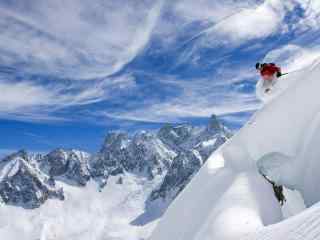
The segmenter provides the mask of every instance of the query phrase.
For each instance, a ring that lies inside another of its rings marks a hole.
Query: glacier
[[[257,95],[264,103],[263,107],[253,115],[249,122],[235,135],[212,154],[189,184],[170,206],[151,236],[151,240],[191,240],[276,239],[320,239],[320,187],[319,183],[320,177],[318,173],[320,165],[320,103],[319,99],[320,79],[320,63],[314,63],[307,67],[288,74],[279,80],[272,90],[272,94],[265,94],[261,88],[261,81],[257,85]],[[275,197],[271,185],[263,178],[259,172],[263,173],[278,184],[299,192],[308,208],[286,219]]]

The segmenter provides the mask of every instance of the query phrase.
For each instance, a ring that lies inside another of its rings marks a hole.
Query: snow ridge
[[[288,75],[281,79],[282,83],[276,84],[270,95],[259,95],[266,103],[237,134],[218,149],[207,161],[190,183],[175,200],[163,217],[152,235],[151,240],[206,240],[213,239],[218,240],[249,239],[320,239],[319,214],[320,188],[319,162],[320,152],[318,145],[320,140],[320,104],[318,100],[320,85],[320,65],[316,64],[299,72]],[[260,176],[259,171],[265,174],[277,183],[299,191],[309,209],[291,218],[284,220],[279,206],[270,185]],[[257,92],[261,91],[258,84]]]

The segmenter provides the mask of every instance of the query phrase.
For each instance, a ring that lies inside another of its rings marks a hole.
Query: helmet
[[[255,66],[257,68],[255,69],[260,69],[261,65],[258,61]]]

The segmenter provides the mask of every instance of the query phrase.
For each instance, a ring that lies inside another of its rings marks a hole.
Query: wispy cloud
[[[247,44],[248,53],[265,48],[263,40],[275,35],[284,36],[290,31],[294,35],[306,29],[316,29],[319,25],[319,1],[299,0],[270,0],[262,1],[250,0],[244,1],[180,0],[172,2],[163,0],[154,1],[148,0],[139,1],[69,0],[44,1],[38,0],[27,2],[14,0],[0,2],[0,67],[11,67],[10,73],[0,73],[0,117],[37,120],[68,120],[68,109],[79,109],[80,114],[84,112],[79,106],[101,104],[88,112],[94,116],[103,111],[108,117],[140,121],[175,121],[187,117],[204,117],[214,113],[222,115],[256,110],[259,106],[252,89],[246,89],[255,79],[254,73],[242,66],[245,57],[226,67],[222,65],[232,54],[238,55],[237,47]],[[279,46],[267,55],[266,60],[277,61],[289,70],[298,65],[305,65],[317,57],[318,48],[313,47],[303,48],[302,44],[292,43],[285,46]],[[169,60],[177,69],[184,64],[185,68],[197,66],[200,73],[190,72],[192,76],[186,76],[186,72],[176,72],[170,76],[170,71],[154,72],[157,64]],[[139,66],[139,70],[148,72],[151,77],[143,78],[134,74],[136,69],[129,64],[138,56],[143,57],[148,66]],[[160,84],[156,83],[146,91],[142,86],[155,79],[162,79]],[[210,67],[217,66],[216,71],[201,72],[206,64]],[[157,46],[152,46],[154,38],[161,43]],[[149,53],[147,46],[154,47]],[[188,46],[181,50],[181,46]],[[59,111],[66,113],[59,115]]]
[[[120,109],[113,111],[104,112],[105,116],[115,118],[126,120],[150,122],[176,122],[187,117],[207,117],[214,113],[218,115],[223,115],[256,110],[260,105],[255,96],[255,93],[246,91],[245,86],[241,83],[245,80],[249,80],[253,81],[254,73],[243,69],[238,69],[235,71],[229,71],[224,69],[223,75],[210,78],[191,79],[185,80],[172,78],[162,80],[176,90],[179,94],[165,100],[161,99],[153,99],[150,101],[146,101],[133,109]]]
[[[0,87],[1,91],[0,98],[0,116],[8,118],[19,119],[44,120],[65,120],[68,118],[57,117],[51,114],[60,109],[75,106],[86,105],[98,102],[115,97],[119,94],[121,94],[129,89],[135,88],[135,79],[129,75],[124,75],[118,77],[108,78],[86,84],[77,82],[54,83],[50,82],[46,84],[37,83],[30,81],[14,81],[11,79],[7,80],[0,77]]]
[[[195,52],[204,47],[215,48],[222,46],[236,47],[248,41],[256,39],[263,39],[276,34],[281,35],[286,34],[289,28],[296,31],[302,31],[307,28],[311,28],[315,29],[319,27],[320,15],[320,9],[318,1],[300,0],[291,0],[285,1],[277,0],[255,1],[214,1],[203,0],[199,1],[178,1],[175,5],[176,12],[185,22],[198,21],[205,21],[209,27],[190,37],[189,40],[199,39],[197,48],[192,48]],[[290,18],[285,18],[290,15]]]
[[[262,4],[243,10],[232,16],[214,27],[209,34],[219,35],[220,40],[228,44],[232,43],[235,44],[239,44],[252,39],[263,38],[269,36],[274,33],[280,30],[283,24],[283,20],[286,12],[285,6],[279,1],[264,1]]]
[[[255,1],[239,1],[233,0],[219,1],[201,0],[197,1],[187,0],[180,0],[175,2],[173,7],[175,12],[180,16],[187,21],[191,21],[206,20],[212,22],[217,22],[233,13],[242,9],[247,8],[255,4]]]
[[[264,61],[267,62],[276,62],[282,66],[285,71],[289,72],[294,71],[298,71],[312,64],[316,61],[320,61],[320,47],[305,47],[293,44],[289,44],[274,50],[270,52],[265,56]]]
[[[296,0],[296,2],[300,4],[300,5],[304,11],[303,17],[299,20],[295,27],[296,27],[301,30],[305,30],[309,28],[315,29],[319,29],[320,25],[320,2],[315,0]]]
[[[4,1],[0,3],[0,68],[10,67],[10,73],[0,71],[0,117],[7,118],[37,120],[64,120],[69,118],[54,115],[55,111],[65,108],[96,103],[121,95],[127,90],[135,87],[135,79],[128,74],[112,76],[135,58],[144,48],[148,43],[162,10],[164,0],[154,1],[126,1],[122,2],[97,0],[88,2],[83,0],[78,1],[74,0],[66,2],[61,0],[44,2],[36,0],[27,4],[20,1]]]
[[[34,73],[57,74],[61,76],[83,79],[100,77],[109,75],[117,71],[136,56],[146,44],[161,12],[161,2],[151,3],[151,1],[126,1],[125,4],[115,1],[111,2],[101,1],[70,1],[66,2],[61,0],[46,2],[36,0],[26,4],[20,1],[4,2],[0,3],[0,51],[4,58],[0,58],[1,64],[10,66],[19,64],[19,67]]]

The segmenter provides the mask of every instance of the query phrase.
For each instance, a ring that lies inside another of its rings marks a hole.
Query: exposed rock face
[[[173,149],[177,151],[181,150],[180,149],[180,146],[189,141],[192,137],[194,134],[195,130],[192,126],[183,124],[185,125],[174,126],[167,124],[159,130],[158,135],[159,139]]]
[[[173,198],[185,187],[190,180],[194,173],[198,171],[202,165],[202,159],[199,153],[195,150],[190,150],[192,151],[181,152],[174,160],[159,189],[155,191],[153,191],[151,196],[151,200],[154,200],[160,197],[165,198],[169,196]]]
[[[221,125],[214,114],[211,118],[207,127],[203,129],[188,127],[182,127],[184,134],[179,135],[184,135],[184,141],[175,141],[179,145],[174,148],[178,150],[178,154],[175,158],[168,172],[159,188],[153,191],[150,197],[151,201],[155,200],[160,197],[165,198],[170,198],[174,199],[184,188],[189,182],[194,175],[213,152],[227,140],[232,134],[222,124]],[[176,127],[165,126],[165,132],[170,134],[161,134],[161,138],[165,137],[165,141],[171,144],[176,137]]]
[[[105,141],[102,147],[97,155],[91,162],[90,166],[90,170],[93,176],[96,177],[108,178],[109,175],[116,175],[123,172],[123,168],[122,163],[129,157],[128,146],[130,142],[128,135],[125,133],[113,132],[106,135]]]
[[[107,179],[109,175],[116,175],[124,172],[128,172],[138,174],[153,180],[155,175],[162,174],[167,170],[176,154],[170,149],[158,138],[153,133],[142,132],[138,133],[132,137],[130,137],[124,133],[114,132],[107,135],[105,142],[100,151],[92,161],[90,169],[94,177],[101,177]]]
[[[190,126],[186,124],[175,126],[167,124],[156,133],[140,132],[131,137],[127,133],[115,132],[109,133],[106,138],[104,144],[98,154],[92,161],[90,165],[91,172],[93,176],[101,181],[101,187],[105,186],[110,175],[114,176],[120,174],[127,172],[137,174],[146,177],[151,180],[156,176],[163,175],[164,180],[160,187],[152,193],[152,198],[171,196],[175,197],[186,185],[201,166],[214,151],[230,137],[230,133],[217,119],[213,114],[207,126],[203,128]]]
[[[152,201],[165,199],[168,204],[182,191],[194,175],[213,152],[231,136],[230,132],[218,121],[216,117],[212,116],[207,127],[195,127],[185,124],[176,126],[166,125],[156,133],[143,131],[131,136],[122,132],[112,132],[107,135],[99,152],[93,157],[83,151],[57,149],[43,156],[39,154],[29,155],[24,151],[17,152],[0,161],[0,200],[8,204],[19,205],[28,208],[38,207],[49,198],[64,199],[63,190],[56,187],[55,179],[72,185],[83,186],[92,178],[98,181],[100,188],[106,186],[109,176],[118,176],[117,185],[126,185],[125,174],[134,175],[146,182],[154,184],[150,191],[154,189],[148,200]]]
[[[167,147],[161,140],[151,133],[142,132],[135,135],[129,147],[130,147],[131,159],[130,163],[131,167],[130,167],[125,170],[143,172],[150,178],[153,179],[155,175],[160,175],[164,173],[168,169],[171,164],[173,159],[176,155],[176,153]]]
[[[71,184],[79,185],[84,186],[90,178],[90,175],[88,167],[88,163],[90,156],[88,153],[83,152],[75,150],[70,150],[56,149],[43,157],[39,160],[39,168],[51,177],[60,179]]]
[[[49,181],[48,177],[31,165],[26,152],[21,151],[11,155],[0,161],[0,196],[3,202],[7,204],[18,205],[27,208],[33,208],[38,207],[49,198],[56,198],[62,200],[64,199],[63,190],[55,187],[55,182]]]

